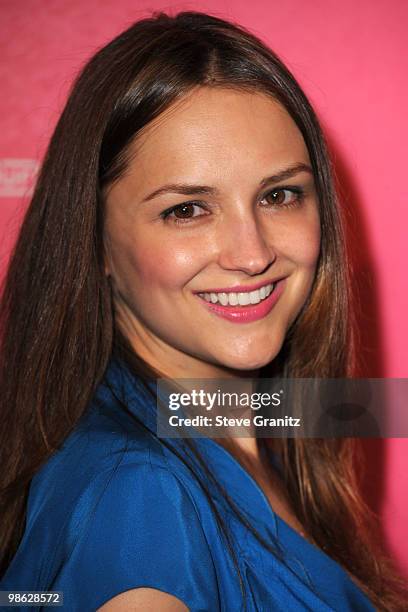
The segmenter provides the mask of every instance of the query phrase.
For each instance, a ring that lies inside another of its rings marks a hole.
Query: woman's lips
[[[286,277],[277,282],[273,290],[270,295],[257,304],[242,306],[234,306],[228,305],[224,306],[219,303],[215,303],[207,302],[204,298],[197,296],[203,305],[216,315],[233,322],[240,323],[245,323],[259,320],[266,316],[272,309],[282,293],[286,282]]]

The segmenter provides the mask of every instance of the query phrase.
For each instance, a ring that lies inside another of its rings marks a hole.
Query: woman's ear
[[[111,274],[111,271],[106,250],[105,251],[103,257],[103,265],[104,273],[107,278],[109,278]]]
[[[111,268],[109,262],[109,240],[107,235],[105,233],[103,240],[103,253],[104,271],[105,275],[108,279],[111,275]]]

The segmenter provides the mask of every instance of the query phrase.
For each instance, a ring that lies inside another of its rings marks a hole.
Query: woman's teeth
[[[219,303],[224,306],[230,305],[231,306],[245,306],[251,304],[257,304],[268,297],[276,286],[276,283],[272,283],[264,286],[257,290],[249,292],[241,292],[237,293],[233,292],[227,293],[199,293],[199,296],[206,300],[208,302],[214,303]]]

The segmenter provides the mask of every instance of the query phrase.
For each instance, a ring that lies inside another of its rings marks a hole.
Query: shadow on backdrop
[[[357,346],[359,366],[356,376],[363,378],[383,378],[386,372],[385,367],[383,334],[379,306],[379,294],[375,264],[372,256],[373,248],[370,243],[363,202],[351,170],[332,137],[329,129],[325,126],[330,151],[332,155],[337,189],[341,203],[345,210],[346,224],[347,246],[351,255],[351,261],[353,272],[353,289],[357,307],[357,317],[358,341]],[[361,467],[360,479],[366,502],[377,514],[381,513],[384,501],[386,469],[386,440],[381,438],[367,438],[360,441],[362,452],[363,465]],[[386,538],[382,532],[383,539],[386,545]]]

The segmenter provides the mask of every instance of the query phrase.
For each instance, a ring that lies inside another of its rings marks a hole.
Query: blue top
[[[132,413],[149,429],[156,431],[156,403],[141,382],[113,358],[104,379],[82,419],[60,448],[36,474],[30,486],[25,534],[0,586],[0,590],[62,591],[64,595],[63,611],[93,612],[114,596],[136,587],[152,587],[175,595],[193,612],[284,611],[374,611],[374,607],[341,567],[323,552],[305,539],[274,513],[261,488],[229,452],[208,437],[194,440],[207,463],[235,503],[266,540],[276,544],[276,554],[267,550],[236,517],[208,477],[206,483],[211,492],[210,501],[190,470],[171,448],[186,458],[187,452],[182,439],[166,440],[168,448],[141,426],[136,425]],[[247,609],[243,604],[239,578],[226,542],[220,532],[212,505],[218,510],[229,529],[247,600]]]

